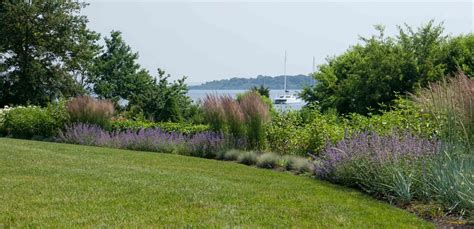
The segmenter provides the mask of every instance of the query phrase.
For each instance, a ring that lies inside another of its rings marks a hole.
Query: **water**
[[[203,100],[207,94],[228,95],[229,95],[235,99],[237,95],[241,93],[245,93],[247,90],[188,90],[188,95],[193,101],[198,102]],[[296,110],[301,109],[305,104],[306,103],[301,103],[297,104],[274,104],[274,107],[279,110],[287,110],[285,109]],[[277,96],[285,94],[284,90],[270,90],[270,97],[273,101]],[[297,90],[291,90],[290,93],[298,93],[301,91]]]

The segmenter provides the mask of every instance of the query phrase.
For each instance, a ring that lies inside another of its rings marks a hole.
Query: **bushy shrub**
[[[245,94],[241,97],[239,102],[242,110],[245,116],[245,120],[247,128],[247,139],[250,149],[263,149],[265,144],[265,130],[264,125],[268,122],[270,118],[269,107],[262,99],[258,93],[250,91]]]
[[[317,154],[323,149],[327,142],[336,142],[344,137],[344,131],[345,127],[342,121],[338,121],[336,115],[322,114],[314,109],[309,116],[311,118],[304,121],[301,112],[293,111],[273,114],[272,120],[266,127],[266,136],[269,150],[275,152],[286,155],[296,155],[305,156],[309,153],[313,154]]]
[[[47,138],[55,136],[60,128],[62,128],[68,121],[68,116],[65,110],[64,103],[60,101],[60,102],[49,104],[46,108],[36,107],[37,106],[19,107],[12,108],[4,114],[3,128],[7,134],[19,138],[25,138],[29,139],[34,137],[37,138]]]
[[[263,168],[267,168],[269,169],[274,168],[277,166],[280,159],[280,156],[276,154],[272,153],[265,153],[258,156],[257,161],[256,163],[257,167]]]
[[[4,125],[6,113],[11,110],[11,108],[7,106],[6,106],[2,109],[0,109],[0,136],[3,136],[7,134],[6,129]]]
[[[240,154],[244,153],[244,151],[236,149],[231,149],[221,154],[221,155],[218,159],[230,161],[237,161],[238,158]]]
[[[256,152],[252,151],[246,151],[239,155],[237,159],[238,162],[247,165],[255,165],[257,161],[258,154]]]
[[[454,75],[455,76],[436,83],[431,84],[428,88],[421,90],[415,95],[413,97],[417,103],[433,116],[441,127],[441,137],[449,142],[457,142],[460,140],[470,147],[474,141],[474,78],[469,78],[461,72]]]
[[[431,140],[427,140],[408,133],[398,134],[383,136],[373,133],[362,133],[341,141],[336,144],[330,144],[322,154],[320,159],[316,162],[316,175],[322,178],[346,185],[358,187],[371,194],[392,200],[398,203],[405,203],[411,200],[415,195],[422,199],[424,195],[418,191],[423,190],[421,180],[423,172],[427,162],[436,156],[440,146],[439,142]]]
[[[69,114],[71,122],[76,123],[86,123],[98,125],[104,128],[110,128],[110,119],[114,113],[114,106],[112,102],[108,100],[97,100],[89,96],[81,96],[69,100],[66,104],[67,110]]]
[[[199,133],[191,136],[186,139],[186,152],[183,154],[187,155],[208,158],[214,158],[221,153],[228,149],[228,144],[223,134],[219,133],[211,132],[202,132],[204,133]]]
[[[292,156],[284,156],[283,158],[282,156],[281,164],[285,169],[289,171],[293,171],[297,173],[309,173],[313,171],[313,164],[307,159],[302,157]]]
[[[122,131],[133,130],[137,131],[141,129],[146,129],[155,128],[160,129],[167,132],[177,132],[188,135],[192,135],[208,131],[210,130],[210,127],[207,125],[198,124],[198,125],[186,123],[161,122],[137,121],[122,119],[116,119],[111,121],[112,130],[118,131]]]

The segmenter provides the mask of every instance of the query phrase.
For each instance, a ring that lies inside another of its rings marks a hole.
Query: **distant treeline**
[[[274,76],[276,77],[258,75],[256,78],[239,78],[235,77],[230,79],[216,80],[204,83],[200,85],[193,86],[189,86],[189,89],[199,89],[204,90],[208,89],[217,90],[245,90],[255,86],[260,86],[262,85],[269,88],[273,90],[279,90],[283,89],[284,85],[284,76]],[[292,90],[297,89],[301,89],[305,87],[314,84],[314,80],[310,76],[304,75],[296,75],[294,76],[287,76],[287,88]]]

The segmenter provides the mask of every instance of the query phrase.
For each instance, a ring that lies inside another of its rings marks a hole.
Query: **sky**
[[[381,24],[385,26],[387,35],[396,35],[397,26],[405,23],[416,28],[432,19],[437,23],[444,23],[446,35],[473,33],[474,1],[401,1],[397,2],[353,1],[264,1],[255,2],[245,1],[169,1],[149,0],[135,1],[87,0],[91,4],[81,12],[89,18],[89,28],[107,37],[113,29],[121,31],[126,42],[140,55],[139,64],[156,76],[157,68],[163,69],[172,75],[173,80],[187,75],[190,84],[234,77],[254,77],[258,75],[283,75],[285,50],[287,54],[287,75],[306,74],[312,73],[314,56],[316,65],[324,63],[327,57],[341,54],[349,47],[359,42],[359,36],[368,36],[375,34],[374,25]]]

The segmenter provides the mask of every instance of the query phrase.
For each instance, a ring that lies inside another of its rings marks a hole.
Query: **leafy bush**
[[[261,154],[257,159],[256,166],[262,168],[267,168],[269,169],[274,168],[277,166],[280,159],[280,156],[276,154],[272,153],[263,153],[265,154]]]
[[[258,154],[256,152],[252,151],[246,151],[239,155],[237,159],[238,162],[247,165],[255,165],[257,161]]]
[[[210,130],[210,127],[207,125],[203,125],[201,124],[197,125],[186,123],[160,122],[137,121],[122,119],[116,119],[111,121],[111,125],[113,130],[118,131],[122,131],[133,130],[137,131],[141,129],[150,129],[157,128],[167,132],[176,132],[188,135],[193,135],[199,133],[205,132]]]
[[[76,123],[86,123],[98,125],[104,128],[110,128],[110,119],[114,113],[114,106],[112,102],[108,100],[96,100],[89,96],[81,96],[72,99],[68,101],[66,105],[70,118],[71,122]]]
[[[65,111],[64,102],[59,102],[57,103],[49,104],[48,107],[44,108],[33,106],[12,108],[7,112],[4,115],[3,127],[8,135],[19,138],[25,138],[29,139],[34,137],[47,138],[55,136],[60,128],[62,128],[68,121],[68,116]]]
[[[327,142],[334,142],[343,138],[344,136],[344,124],[337,120],[337,115],[327,114],[322,114],[316,110],[312,110],[310,115],[304,114],[311,118],[304,120],[301,112],[296,111],[292,111],[281,113],[275,113],[272,118],[271,122],[266,127],[266,136],[269,150],[278,153],[288,155],[297,155],[306,156],[308,153],[317,154],[323,149]]]
[[[428,138],[436,138],[439,134],[439,125],[437,125],[432,115],[424,111],[422,107],[407,99],[398,98],[395,102],[395,106],[391,109],[380,114],[370,114],[366,116],[353,113],[346,116],[345,122],[349,132],[352,134],[359,132],[366,132],[364,131],[374,132],[381,135],[387,135],[391,134],[395,131],[401,131],[408,132]]]

